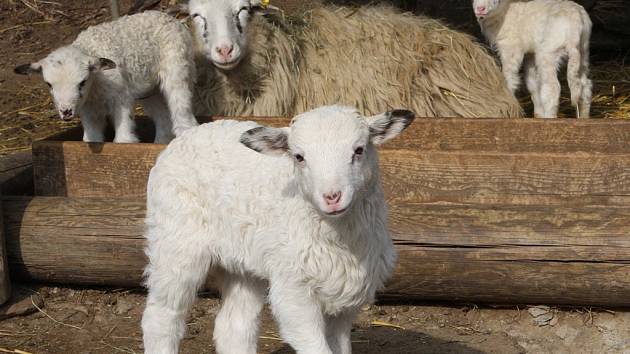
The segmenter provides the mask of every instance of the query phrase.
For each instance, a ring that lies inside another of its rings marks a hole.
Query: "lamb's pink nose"
[[[223,45],[225,46],[220,46],[215,48],[215,49],[221,58],[227,61],[228,59],[229,61],[230,56],[233,51],[234,48],[233,45]]]
[[[332,193],[327,193],[323,196],[325,201],[327,205],[332,205],[336,204],[340,201],[342,193],[341,191],[337,191]]]
[[[476,15],[485,15],[486,7],[484,6],[478,6],[475,11]]]

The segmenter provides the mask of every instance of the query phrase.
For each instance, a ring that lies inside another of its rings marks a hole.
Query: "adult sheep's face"
[[[473,0],[473,9],[476,16],[478,20],[482,20],[498,7],[500,3],[500,0]]]
[[[85,54],[75,47],[69,46],[57,49],[45,58],[35,63],[21,65],[13,69],[15,73],[24,75],[31,74],[41,74],[49,88],[60,117],[63,120],[68,120],[73,118],[77,112],[77,108],[83,104],[92,82],[92,73],[99,70],[107,70],[116,66],[110,59],[92,57]]]
[[[326,106],[296,116],[289,128],[277,128],[257,127],[242,134],[241,143],[258,152],[269,154],[281,154],[293,160],[296,168],[296,180],[304,197],[323,215],[331,217],[345,214],[357,200],[364,198],[373,188],[375,180],[375,172],[378,168],[378,161],[375,146],[387,141],[401,133],[414,119],[414,113],[404,110],[396,110],[370,117],[363,117],[353,108],[334,106]]]
[[[203,54],[218,68],[228,70],[235,68],[247,52],[247,30],[249,22],[255,11],[262,8],[261,0],[191,0],[188,5],[188,11],[193,22],[196,39]]]

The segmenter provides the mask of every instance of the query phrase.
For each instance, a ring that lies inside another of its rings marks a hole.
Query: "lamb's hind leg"
[[[135,133],[135,122],[133,116],[133,100],[127,100],[119,103],[118,107],[115,107],[112,116],[115,132],[114,143],[135,143],[139,141]]]
[[[264,304],[266,287],[262,281],[240,275],[224,274],[220,286],[222,298],[221,308],[215,320],[214,339],[218,354],[256,354],[260,316]]]
[[[185,333],[186,327],[185,319],[196,298],[197,291],[204,283],[211,260],[208,248],[203,245],[199,244],[199,239],[203,239],[206,235],[200,237],[179,233],[175,234],[154,228],[149,228],[148,237],[149,245],[146,252],[149,258],[149,264],[146,269],[148,293],[146,307],[142,318],[143,340],[146,354],[178,354],[179,344]]]
[[[160,93],[140,101],[147,115],[149,115],[153,121],[155,126],[155,136],[154,143],[161,144],[167,144],[174,138],[174,134],[172,132],[172,123],[169,109],[162,94]]]
[[[162,51],[162,57],[163,63],[162,68],[159,73],[162,93],[166,99],[171,115],[173,127],[173,132],[177,137],[184,131],[190,128],[198,125],[193,113],[192,100],[193,102],[193,88],[196,77],[194,63],[191,59],[193,54],[189,50],[190,44],[182,43],[175,41],[166,46]]]

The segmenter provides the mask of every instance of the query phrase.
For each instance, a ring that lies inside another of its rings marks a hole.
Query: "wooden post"
[[[111,13],[112,19],[114,20],[118,19],[120,15],[119,0],[112,0],[110,1]]]
[[[11,296],[11,289],[9,275],[8,262],[7,258],[5,238],[3,218],[2,207],[2,200],[0,194],[0,304],[5,303]]]

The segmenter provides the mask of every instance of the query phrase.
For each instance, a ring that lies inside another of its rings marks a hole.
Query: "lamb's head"
[[[500,0],[473,0],[473,9],[476,16],[478,20],[482,20],[498,8],[501,4],[501,3],[506,1]]]
[[[45,58],[37,62],[18,66],[14,69],[15,73],[24,75],[33,74],[41,74],[44,80],[49,87],[61,120],[68,120],[74,117],[78,108],[84,103],[86,95],[93,81],[93,72],[115,68],[116,64],[108,59],[89,56],[74,46],[65,46],[54,51]]]
[[[279,154],[294,161],[296,174],[296,181],[303,196],[322,214],[329,217],[342,215],[351,208],[356,201],[364,198],[373,191],[377,179],[378,159],[375,147],[399,135],[414,120],[414,113],[406,110],[395,110],[369,117],[364,117],[358,113],[356,109],[338,106],[326,106],[304,113],[294,118],[290,127],[284,128],[258,127],[243,133],[241,140],[243,144],[256,151],[268,154]]]
[[[195,38],[198,44],[198,50],[218,68],[226,70],[234,69],[247,53],[248,41],[248,24],[256,12],[263,9],[262,0],[190,0],[187,10],[193,22]]]

